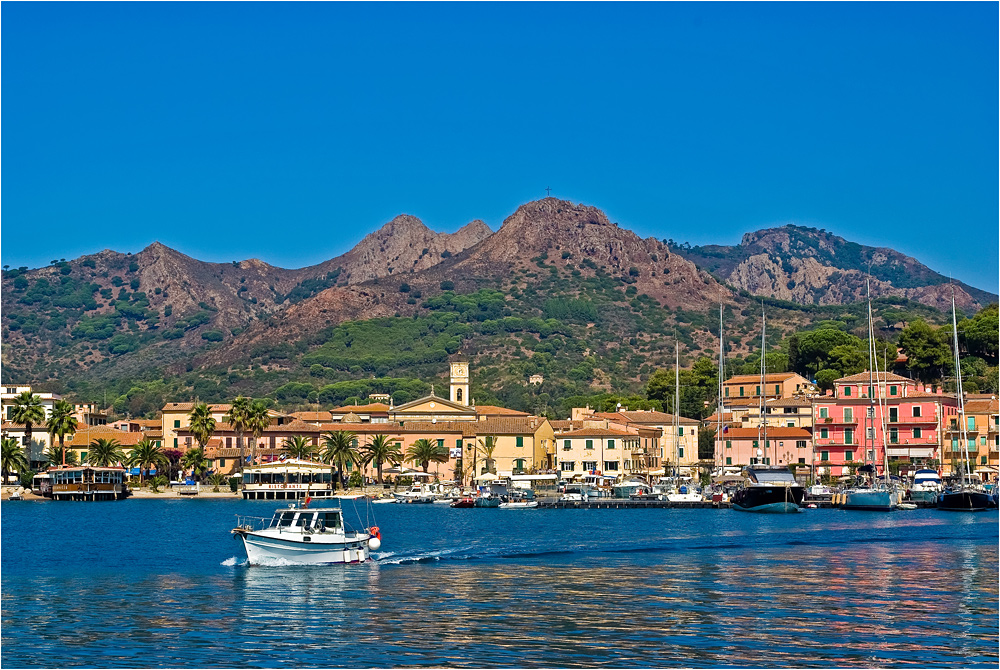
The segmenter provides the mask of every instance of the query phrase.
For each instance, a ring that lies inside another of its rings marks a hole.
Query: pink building
[[[932,461],[940,462],[941,427],[948,417],[957,413],[957,404],[954,397],[938,392],[930,392],[918,382],[892,373],[879,373],[877,377],[864,372],[835,380],[833,395],[813,397],[813,419],[814,463],[817,475],[829,474],[835,476],[849,474],[848,464],[857,465],[866,460],[874,461],[880,473],[885,454],[883,447],[888,450],[888,460],[902,461],[901,472],[906,472]]]
[[[808,429],[792,427],[768,427],[764,437],[760,428],[727,427],[720,439],[716,441],[717,454],[716,463],[731,468],[749,465],[753,462],[780,465],[799,464],[808,465],[812,454],[812,437]]]

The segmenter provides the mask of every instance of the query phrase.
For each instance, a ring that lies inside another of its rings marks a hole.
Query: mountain
[[[25,268],[4,271],[2,279],[3,363],[6,373],[29,379],[43,379],[103,365],[109,374],[127,374],[182,358],[211,342],[232,338],[249,325],[334,285],[347,286],[390,275],[403,275],[428,268],[488,236],[491,232],[482,221],[474,221],[453,234],[434,233],[416,218],[402,214],[367,236],[347,253],[316,265],[297,269],[278,268],[256,259],[221,264],[198,261],[156,241],[135,255],[108,250],[32,270]]]
[[[859,245],[821,229],[788,225],[744,234],[739,246],[672,246],[673,250],[738,290],[803,304],[832,305],[864,300],[866,295],[866,273],[871,265],[871,291],[873,297],[892,296],[906,298],[945,311],[950,310],[952,287],[949,278],[937,273],[913,258],[889,248]],[[961,309],[973,311],[997,300],[997,295],[954,281],[956,302]]]

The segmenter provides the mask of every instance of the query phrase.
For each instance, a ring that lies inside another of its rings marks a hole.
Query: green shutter
[[[523,436],[516,436],[516,447],[523,447]]]

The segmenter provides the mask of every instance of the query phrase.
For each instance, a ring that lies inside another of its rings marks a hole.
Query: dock
[[[599,498],[586,501],[563,501],[553,498],[539,500],[538,508],[559,509],[731,509],[730,502],[714,502],[710,501],[692,502],[676,502],[656,500],[638,500],[611,498]],[[820,509],[835,509],[830,500],[826,500],[822,501],[807,501],[803,506],[814,504]],[[934,502],[912,502],[919,508],[933,508],[937,506]]]

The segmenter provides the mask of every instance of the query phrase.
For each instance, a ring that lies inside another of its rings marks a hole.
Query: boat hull
[[[843,503],[839,507],[846,510],[879,511],[890,511],[896,508],[899,502],[899,494],[895,491],[876,489],[860,489],[845,491]]]
[[[938,509],[949,511],[983,511],[991,507],[991,499],[989,494],[980,491],[962,490],[963,491],[947,492],[940,494],[937,505]]]
[[[805,491],[801,486],[787,486],[764,485],[760,486],[748,486],[737,491],[732,498],[732,508],[739,511],[766,513],[791,513],[799,511]]]
[[[474,507],[479,508],[497,508],[500,506],[500,502],[499,498],[477,498],[474,503]]]
[[[909,496],[910,500],[914,502],[935,503],[940,495],[939,492],[932,490],[926,490],[910,489]]]
[[[249,532],[239,533],[247,554],[248,562],[252,565],[291,563],[298,564],[318,564],[363,563],[370,559],[367,536],[363,539],[348,539],[342,542],[315,544],[298,541],[291,541]]]

